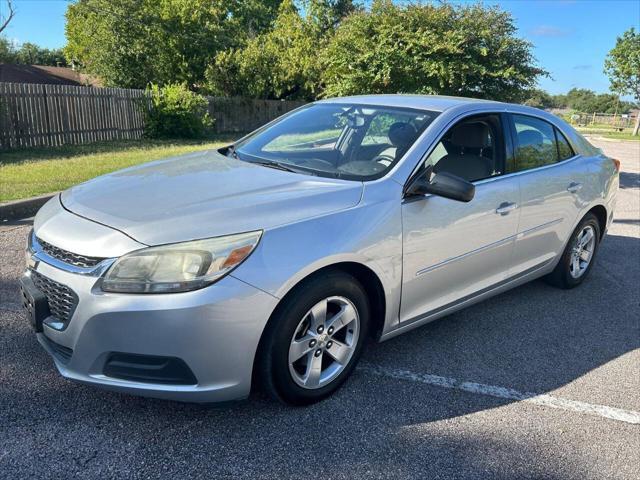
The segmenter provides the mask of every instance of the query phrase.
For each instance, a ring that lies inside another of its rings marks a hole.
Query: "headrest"
[[[412,124],[404,122],[396,122],[391,125],[389,129],[387,134],[390,141],[392,145],[397,146],[403,147],[407,146],[414,141],[417,133],[416,128]]]
[[[451,136],[451,143],[457,146],[468,148],[484,148],[488,146],[488,127],[482,123],[477,122],[473,123],[467,123],[459,125],[453,129]]]
[[[519,147],[534,146],[538,146],[543,144],[543,135],[538,131],[529,129],[519,132],[517,136]]]

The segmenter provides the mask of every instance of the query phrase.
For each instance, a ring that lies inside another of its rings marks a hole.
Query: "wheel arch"
[[[598,221],[600,229],[600,241],[604,236],[607,225],[608,213],[605,206],[599,204],[592,207],[587,213],[587,214],[591,213],[595,215]]]
[[[313,278],[325,275],[330,272],[338,271],[346,273],[352,276],[361,283],[366,293],[369,300],[372,316],[372,327],[371,332],[378,336],[380,335],[384,326],[387,306],[384,286],[378,274],[369,267],[357,261],[339,261],[321,267],[311,272],[299,279],[292,285],[288,289],[280,299],[276,307],[271,314],[264,331],[269,327],[271,320],[294,291]]]
[[[281,298],[269,317],[261,334],[252,369],[252,390],[258,385],[256,376],[257,370],[257,362],[262,356],[261,352],[264,347],[264,341],[267,333],[273,322],[276,315],[285,304],[287,300],[297,289],[301,288],[310,280],[316,277],[325,275],[330,272],[344,272],[356,278],[364,288],[369,302],[372,322],[369,335],[379,339],[383,332],[386,314],[387,304],[383,284],[378,275],[370,268],[362,263],[351,261],[342,261],[321,267],[297,281]]]

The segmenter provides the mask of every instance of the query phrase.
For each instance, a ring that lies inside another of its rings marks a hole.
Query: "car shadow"
[[[632,172],[620,171],[619,176],[620,188],[624,189],[633,188],[640,188],[640,174]]]
[[[0,227],[8,227],[6,228],[12,227],[29,226],[33,224],[33,217],[29,217],[31,218],[26,218],[10,220],[6,220],[0,221]]]
[[[539,280],[524,285],[427,325],[368,350],[365,359],[371,363],[398,366],[410,370],[516,389],[522,392],[544,393],[556,390],[640,346],[639,322],[631,312],[638,312],[640,273],[640,239],[608,234],[600,249],[590,276],[579,288],[564,290],[554,288]]]
[[[307,476],[412,478],[418,470],[422,477],[513,478],[585,478],[578,462],[565,462],[547,448],[547,442],[563,446],[563,434],[545,429],[543,438],[516,434],[524,420],[522,414],[502,415],[500,427],[482,425],[483,420],[468,415],[511,405],[512,401],[377,376],[359,370],[334,396],[310,408],[285,407],[256,394],[248,402],[215,407],[147,399],[103,391],[64,380],[54,370],[50,358],[39,348],[20,311],[3,308],[0,335],[0,435],[5,439],[0,467],[26,475],[35,468],[29,455],[18,455],[23,448],[44,449],[56,461],[47,465],[50,476],[65,475],[70,466],[87,474],[105,472],[117,476],[133,472],[142,477],[164,475],[267,478],[302,478]],[[537,280],[384,343],[369,345],[362,360],[372,364],[516,389],[522,392],[547,393],[566,386],[640,346],[637,316],[640,254],[640,239],[610,234],[605,239],[590,277],[576,290],[557,290]],[[448,428],[447,420],[465,417],[467,422]],[[330,458],[331,462],[306,461],[315,455]],[[15,291],[10,280],[0,286],[1,291]],[[539,410],[553,420],[556,411]]]

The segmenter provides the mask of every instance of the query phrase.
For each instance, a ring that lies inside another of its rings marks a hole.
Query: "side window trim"
[[[505,148],[504,168],[503,173],[505,175],[515,172],[516,162],[515,152],[516,144],[514,136],[515,128],[513,122],[512,114],[508,112],[502,112],[500,115],[502,126]]]
[[[556,127],[552,125],[556,145],[556,149],[557,161],[554,163],[558,163],[563,160],[562,159],[561,155],[559,142],[558,137],[558,132]]]

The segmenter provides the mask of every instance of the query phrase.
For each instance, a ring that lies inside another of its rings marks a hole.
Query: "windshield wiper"
[[[303,170],[298,170],[290,167],[282,163],[274,161],[268,160],[253,160],[249,162],[267,167],[277,169],[294,173],[301,173]],[[306,173],[308,172],[303,172]]]
[[[285,171],[293,172],[294,173],[300,172],[279,162],[274,161],[270,160],[262,159],[260,160],[250,160],[249,163],[259,164],[260,165]],[[237,152],[234,144],[230,144],[226,149],[225,155],[232,157],[235,159],[241,160]]]

